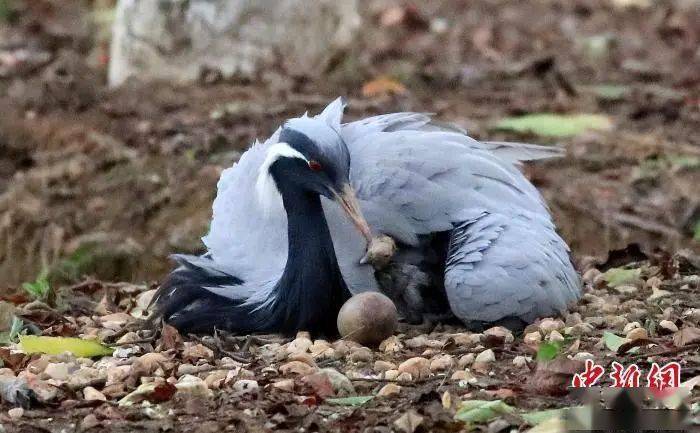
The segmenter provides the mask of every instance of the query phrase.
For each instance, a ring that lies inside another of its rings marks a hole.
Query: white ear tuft
[[[282,142],[271,145],[267,151],[266,158],[260,166],[258,172],[255,185],[256,195],[265,216],[266,216],[277,210],[283,210],[281,195],[273,178],[269,171],[271,166],[281,157],[296,158],[300,158],[308,163],[307,158],[302,154],[284,142]]]

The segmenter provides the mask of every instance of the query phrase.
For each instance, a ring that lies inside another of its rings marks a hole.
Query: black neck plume
[[[267,311],[259,316],[266,322],[259,325],[259,329],[277,332],[293,333],[299,330],[306,330],[316,334],[333,335],[337,334],[336,320],[339,309],[350,296],[338,265],[331,237],[319,195],[282,182],[277,182],[282,198],[288,221],[288,255],[285,269],[269,298],[270,303],[263,308]]]

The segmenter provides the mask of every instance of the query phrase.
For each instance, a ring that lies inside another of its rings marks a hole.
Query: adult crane
[[[267,141],[253,144],[220,178],[209,232],[203,239],[208,251],[202,256],[174,255],[178,266],[162,284],[153,301],[155,315],[185,332],[205,332],[217,329],[243,333],[308,331],[333,335],[338,309],[351,294],[375,289],[390,294],[405,317],[420,320],[422,314],[443,305],[470,327],[494,323],[526,323],[542,316],[558,314],[580,296],[580,280],[572,264],[567,245],[557,233],[547,207],[538,191],[518,169],[520,162],[559,155],[559,148],[526,144],[476,141],[459,128],[433,123],[428,115],[417,113],[393,113],[341,124],[345,101],[339,97],[314,118],[306,115],[286,121]]]

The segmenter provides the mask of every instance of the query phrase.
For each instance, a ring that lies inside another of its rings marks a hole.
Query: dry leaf
[[[584,362],[580,361],[563,358],[557,358],[553,360],[545,362],[539,362],[536,368],[535,375],[527,380],[527,388],[534,392],[557,396],[567,394],[573,375],[584,370]]]
[[[398,94],[398,95],[406,93],[407,89],[403,84],[391,78],[383,76],[365,83],[362,88],[362,95],[367,98]]]
[[[400,431],[407,433],[414,433],[417,428],[422,424],[424,418],[415,412],[416,411],[410,410],[393,422],[394,426]]]
[[[700,341],[700,329],[693,327],[686,327],[673,334],[673,342],[676,347],[683,347],[689,344],[695,343]]]
[[[172,326],[167,324],[163,324],[161,335],[161,342],[162,350],[169,350],[179,348],[182,344],[182,338],[176,328]]]

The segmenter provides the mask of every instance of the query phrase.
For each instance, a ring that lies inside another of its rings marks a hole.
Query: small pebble
[[[401,363],[398,367],[399,373],[406,373],[410,374],[414,378],[427,378],[430,374],[430,362],[428,359],[420,357],[415,357],[407,360]]]
[[[381,342],[379,346],[379,351],[386,353],[394,353],[398,352],[402,350],[404,346],[403,344],[397,336],[390,336],[390,337]]]
[[[83,389],[83,391],[84,399],[88,401],[105,401],[107,400],[104,394],[101,392],[92,387],[88,386]]]
[[[519,368],[527,367],[528,365],[528,361],[527,357],[521,355],[517,355],[513,360],[513,365]]]
[[[311,354],[304,352],[296,352],[298,353],[293,353],[288,356],[288,360],[291,361],[299,361],[307,364],[313,367],[316,367],[316,363],[314,359]]]
[[[565,322],[568,327],[572,327],[579,324],[583,323],[582,319],[581,314],[577,312],[572,312],[574,313],[567,314],[566,318],[566,322]]]
[[[394,395],[399,394],[401,390],[401,386],[391,383],[389,383],[385,385],[378,391],[377,396],[380,397],[386,397]]]
[[[582,281],[585,283],[591,284],[592,285],[597,277],[603,273],[596,268],[592,268],[588,270],[582,275]]]
[[[668,333],[674,333],[678,331],[678,329],[677,325],[673,322],[669,320],[663,320],[659,322],[659,327],[663,329]]]
[[[539,332],[535,332],[527,333],[524,337],[524,342],[527,346],[534,347],[538,347],[542,340],[542,336]]]
[[[589,323],[583,323],[579,324],[572,327],[570,335],[587,335],[593,333],[595,329],[594,326]]]
[[[365,347],[359,347],[352,350],[349,356],[349,360],[353,362],[368,362],[372,361],[373,357],[373,353],[369,348]]]
[[[279,367],[280,373],[284,375],[289,374],[305,375],[313,373],[316,369],[309,365],[300,361],[291,361]]]
[[[646,339],[648,338],[648,334],[646,329],[644,328],[634,328],[626,334],[626,338],[630,340]]]
[[[205,383],[209,389],[220,389],[225,382],[229,372],[228,370],[222,370],[217,370],[210,373],[204,378]]]
[[[671,295],[671,292],[665,290],[653,288],[652,291],[652,295],[651,295],[646,299],[651,302],[667,297]]]
[[[556,341],[560,342],[565,340],[565,339],[562,334],[558,331],[557,330],[553,330],[549,335],[548,339],[550,342],[554,342]]]
[[[496,360],[495,355],[495,354],[492,349],[488,349],[483,351],[477,355],[474,361],[474,364],[488,364],[495,361]]]
[[[408,382],[413,380],[413,376],[410,373],[406,372],[402,372],[397,376],[396,380],[400,382]]]
[[[306,352],[311,348],[313,344],[310,338],[302,335],[289,343],[287,347],[287,353],[292,354]]]
[[[448,370],[453,367],[454,363],[454,359],[449,355],[445,354],[443,355],[439,355],[434,358],[430,361],[430,365],[429,367],[432,372],[436,372]]]
[[[295,384],[293,379],[283,379],[275,382],[271,385],[275,388],[287,392],[293,392]]]
[[[480,343],[483,335],[478,333],[459,333],[457,334],[453,334],[452,337],[455,343],[459,346],[471,346]]]
[[[195,361],[201,359],[211,360],[214,358],[214,354],[213,350],[201,344],[197,344],[185,343],[185,346],[182,352],[182,355],[184,359]]]
[[[381,373],[389,370],[393,370],[397,369],[397,366],[393,363],[386,361],[381,360],[377,360],[374,364],[374,371]]]
[[[451,380],[456,381],[462,382],[463,381],[467,383],[472,384],[477,383],[477,379],[470,371],[464,370],[459,370],[455,372],[451,375]]]
[[[233,385],[233,390],[241,394],[246,394],[258,391],[259,386],[257,381],[245,379],[237,380]]]
[[[499,339],[503,339],[504,343],[513,343],[514,339],[512,332],[506,328],[501,326],[498,326],[487,329],[483,334],[488,337],[494,337]]]
[[[458,367],[460,368],[464,368],[470,365],[474,362],[475,358],[476,355],[473,353],[469,353],[464,355],[458,360]]]
[[[573,357],[574,360],[583,361],[585,361],[587,359],[594,359],[594,355],[588,352],[577,352]]]
[[[388,370],[384,372],[384,378],[388,380],[396,380],[400,373],[398,370],[395,370],[391,369],[393,370]]]
[[[563,329],[565,325],[561,320],[549,318],[545,318],[540,322],[539,327],[542,332],[546,334],[550,333],[551,331]]]
[[[636,286],[628,285],[620,285],[620,286],[613,287],[615,291],[622,295],[631,296],[636,294],[639,290]]]
[[[8,410],[8,415],[11,419],[16,420],[21,419],[24,414],[24,409],[20,407],[16,407],[18,408],[13,408]]]
[[[185,375],[178,379],[177,383],[175,385],[179,392],[183,392],[187,394],[196,395],[198,396],[209,397],[213,395],[213,392],[209,389],[204,381],[198,377],[191,375]]]
[[[617,315],[613,316],[607,316],[606,319],[609,325],[614,328],[617,329],[624,329],[624,328],[628,323],[628,322],[627,318],[621,315]]]
[[[56,380],[64,381],[68,379],[69,373],[69,365],[66,363],[48,363],[44,370],[44,374],[50,378]]]
[[[100,422],[96,415],[95,415],[91,413],[87,415],[83,419],[80,425],[80,431],[86,431],[91,429],[99,425],[101,423]]]

